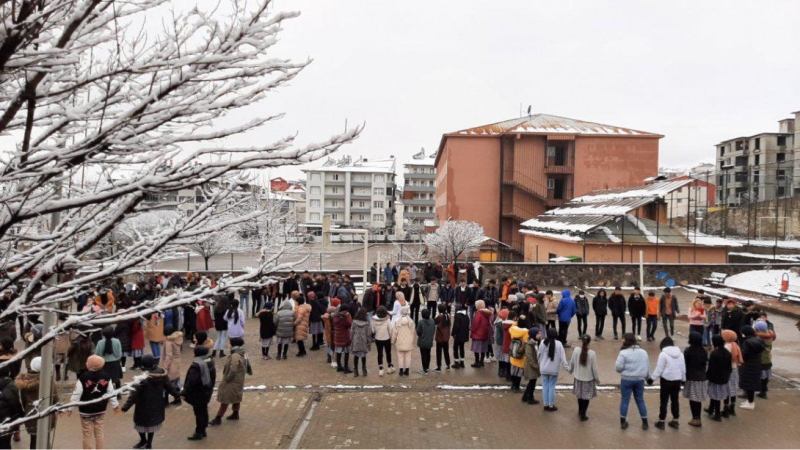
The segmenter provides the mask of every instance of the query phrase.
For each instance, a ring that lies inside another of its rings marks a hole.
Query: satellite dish
[[[527,109],[527,113],[530,117],[531,113],[531,105],[529,105]]]

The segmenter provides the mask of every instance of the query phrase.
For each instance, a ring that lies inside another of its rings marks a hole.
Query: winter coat
[[[24,414],[29,414],[34,408],[34,403],[39,401],[40,373],[34,373],[26,372],[18,375],[14,383],[19,393],[19,399],[20,399]],[[37,424],[36,420],[27,421],[25,426],[29,434],[36,434]],[[59,402],[57,391],[57,383],[53,382],[51,391],[53,398],[52,404]]]
[[[132,349],[131,346],[131,338],[130,321],[124,321],[116,324],[114,336],[119,340],[121,347],[123,353],[130,353]]]
[[[751,336],[744,340],[741,346],[742,355],[745,362],[739,368],[739,384],[741,389],[747,391],[747,390],[758,391],[762,388],[760,381],[762,368],[761,363],[761,355],[764,351],[766,346],[762,339],[756,336]]]
[[[333,335],[332,316],[333,312],[327,313],[322,316],[323,325],[324,329],[324,336],[326,345],[330,347],[334,347],[333,339]],[[333,310],[332,306],[329,310]]]
[[[537,379],[541,377],[539,366],[537,348],[537,342],[534,338],[529,336],[525,350],[526,354],[524,372],[524,377],[529,380],[533,379]]]
[[[502,348],[503,353],[508,354],[510,353],[511,338],[509,329],[516,323],[512,320],[504,320],[502,323],[502,331],[500,334],[500,340]]]
[[[689,324],[691,325],[700,326],[704,325],[706,314],[705,309],[701,308],[700,309],[694,308],[690,308],[688,314]]]
[[[585,295],[579,295],[574,298],[576,309],[576,314],[579,316],[588,316],[590,311],[590,307],[588,299]]]
[[[633,380],[635,381],[644,380],[649,376],[650,370],[649,359],[646,351],[638,345],[621,350],[616,361],[615,366],[616,372],[620,374],[623,380]]]
[[[372,341],[370,324],[366,321],[358,320],[354,320],[350,330],[350,337],[352,344],[352,352],[370,352],[370,345]]]
[[[129,396],[122,408],[123,412],[128,411],[131,407],[135,406],[133,420],[135,425],[142,427],[152,427],[157,426],[163,423],[165,419],[165,410],[164,393],[165,391],[174,396],[179,396],[179,391],[170,383],[164,370],[160,368],[156,368],[148,372],[145,380],[136,386],[134,390]]]
[[[197,312],[196,323],[195,323],[197,331],[205,331],[209,330],[214,327],[213,318],[212,320],[211,314],[207,306],[202,306]]]
[[[371,324],[371,329],[373,334],[376,341],[390,341],[391,339],[393,326],[389,316],[381,318],[377,316],[373,316]]]
[[[580,359],[583,349],[579,347],[573,350],[567,371],[573,375],[576,381],[594,381],[598,384],[600,384],[599,372],[597,368],[596,353],[594,350],[589,350],[587,358],[586,365],[580,365]]]
[[[494,339],[493,344],[498,346],[502,351],[504,335],[503,325],[503,321],[498,318],[495,322],[494,325],[493,335]],[[511,323],[514,323],[511,321],[509,321],[509,328]]]
[[[471,340],[486,341],[489,339],[489,321],[492,314],[490,310],[486,309],[481,309],[483,310],[476,311],[472,323],[470,331],[471,331]]]
[[[673,293],[671,296],[672,313],[672,317],[675,317],[680,314],[677,297]],[[667,298],[665,294],[660,297],[660,302],[659,306],[660,312],[662,316],[667,316]]]
[[[119,361],[123,355],[121,346],[118,339],[114,338],[111,338],[111,345],[112,349],[111,353],[105,353],[105,347],[106,341],[104,338],[99,340],[95,347],[94,354],[102,357],[105,362],[112,362]]]
[[[352,316],[345,310],[341,309],[336,313],[334,314],[333,321],[333,331],[334,343],[336,347],[349,347],[351,344],[351,334],[350,334],[352,323]]]
[[[438,344],[445,345],[449,343],[451,335],[450,328],[451,316],[447,313],[443,314],[438,314],[434,320],[435,325],[436,323],[435,342]]]
[[[245,312],[241,309],[237,309],[236,312],[225,312],[225,319],[227,323],[228,337],[244,337],[245,333],[244,329],[245,321]],[[237,314],[238,312],[238,320],[237,318]]]
[[[603,297],[596,295],[592,301],[592,308],[596,316],[603,316],[607,315],[608,307],[608,297]]]
[[[611,294],[608,301],[608,308],[612,315],[619,317],[624,316],[626,309],[626,300],[622,294]]]
[[[193,361],[185,377],[183,390],[181,394],[190,405],[199,405],[197,406],[207,405],[211,400],[213,394],[213,390],[216,380],[216,371],[214,363],[211,358],[205,358],[202,363],[207,365],[209,372],[210,386],[203,386],[201,371],[197,361]]]
[[[158,314],[152,314],[150,319],[145,322],[144,337],[145,335],[146,340],[152,343],[159,343],[163,342],[165,338],[164,333],[164,321],[162,317]]]
[[[537,355],[538,359],[540,373],[543,375],[558,376],[559,372],[561,368],[568,369],[564,348],[561,342],[557,340],[553,340],[548,346],[544,340],[539,346]],[[549,359],[549,345],[551,345],[555,345],[554,359]]]
[[[370,288],[363,296],[363,300],[362,303],[367,312],[374,312],[381,305],[386,306],[386,299],[382,296],[380,291],[376,292]]]
[[[684,350],[684,358],[686,365],[686,381],[706,381],[706,373],[708,361],[708,355],[705,349],[701,347],[692,348],[691,346]]]
[[[772,369],[771,350],[772,352],[773,343],[775,339],[775,335],[774,331],[768,330],[765,332],[756,332],[756,336],[762,339],[765,345],[764,351],[761,354],[761,360],[762,370]]]
[[[418,338],[417,346],[422,349],[429,349],[433,347],[434,336],[436,332],[436,327],[434,321],[431,319],[420,319],[417,324],[416,329],[416,334]]]
[[[513,325],[508,329],[509,337],[509,348],[511,340],[520,339],[524,346],[528,342],[529,338],[529,334],[527,329],[523,328]],[[526,365],[526,354],[521,358],[514,358],[513,355],[509,355],[509,361],[512,366],[522,369],[524,369]]]
[[[223,378],[218,388],[217,401],[222,404],[240,403],[243,397],[243,393],[246,371],[246,362],[244,354],[244,349],[240,347],[234,347],[226,360],[223,370]]]
[[[671,381],[686,381],[686,366],[684,356],[680,349],[676,346],[668,346],[663,349],[659,355],[656,367],[651,377],[653,379],[660,379]]]
[[[108,312],[113,312],[115,300],[113,293],[110,290],[106,292],[107,297],[107,301],[106,305],[102,305],[102,297],[103,296],[99,295],[95,297],[94,304],[104,309]]]
[[[547,322],[547,318],[546,309],[545,305],[537,301],[536,303],[530,306],[530,318],[534,326],[544,326]]]
[[[571,322],[573,316],[576,314],[577,310],[575,302],[572,298],[569,290],[564,290],[562,293],[562,297],[558,303],[557,311],[558,321],[567,323]]]
[[[735,332],[739,337],[742,326],[744,318],[744,315],[741,309],[737,305],[737,307],[730,311],[726,309],[723,313],[722,318],[722,330],[731,330]]]
[[[416,332],[413,320],[409,316],[405,315],[400,318],[394,325],[392,336],[392,343],[397,351],[410,351],[414,349],[414,344]]]
[[[309,301],[308,303],[311,307],[311,312],[309,320],[310,323],[317,323],[322,321],[321,317],[326,311],[327,307],[327,303],[321,296],[317,298]]]
[[[281,303],[275,318],[276,330],[276,336],[279,338],[292,338],[294,335],[294,314],[291,303],[287,301]]]
[[[465,310],[457,312],[453,317],[453,326],[451,334],[455,342],[459,342],[464,343],[469,341],[470,333],[470,321]]]
[[[166,341],[164,347],[160,363],[161,368],[165,370],[169,381],[179,380],[181,373],[181,349],[183,341],[183,332],[177,331],[166,337]]]
[[[22,416],[23,412],[23,406],[21,402],[21,396],[18,388],[17,388],[13,379],[9,377],[0,378],[0,422],[14,420]]]
[[[275,336],[276,332],[275,316],[272,310],[262,310],[257,313],[257,316],[260,322],[259,331],[259,335],[260,339],[269,339]]]
[[[707,379],[709,383],[721,385],[727,385],[729,381],[732,370],[732,357],[730,352],[723,347],[721,348],[716,348],[710,353],[707,372]]]
[[[553,299],[546,303],[546,316],[548,321],[558,321],[558,314],[557,312],[559,304],[559,300],[554,297]]]
[[[309,326],[312,307],[306,303],[298,306],[295,319],[293,323],[295,328],[295,341],[303,341],[308,338],[309,330]]]
[[[647,308],[646,303],[644,297],[640,296],[637,297],[635,294],[630,294],[628,301],[628,310],[632,318],[638,318],[645,317]]]

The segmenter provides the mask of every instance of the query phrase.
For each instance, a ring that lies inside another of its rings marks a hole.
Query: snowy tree
[[[0,322],[53,310],[69,317],[46,331],[42,339],[4,364],[8,364],[72,328],[93,329],[202,299],[213,300],[214,290],[179,292],[112,314],[78,314],[63,306],[94,286],[149,264],[168,251],[258,217],[261,210],[228,216],[225,212],[239,208],[247,200],[235,194],[250,181],[246,171],[307,163],[329,154],[358,136],[362,127],[352,127],[317,143],[297,144],[295,134],[270,140],[264,128],[282,114],[264,114],[263,99],[300,73],[311,61],[298,62],[271,55],[283,23],[299,14],[272,11],[269,0],[202,2],[184,11],[169,10],[189,3],[160,0],[9,0],[0,2],[0,205],[1,290],[17,285],[18,295],[0,315]],[[169,226],[137,231],[136,239],[126,240],[109,256],[101,256],[104,238],[123,232],[125,222],[153,211],[152,198],[211,186],[210,195],[189,214],[174,219]],[[279,250],[262,258],[260,264],[229,280],[229,289],[244,286],[278,268]],[[145,33],[146,17],[163,20],[157,36]],[[99,271],[88,273],[75,272],[79,265],[98,261]],[[230,144],[234,138],[249,137],[253,145],[242,147]],[[226,115],[243,110],[250,119],[236,122]],[[28,419],[51,413],[67,405],[43,408]],[[85,184],[86,174],[97,178],[97,183]],[[12,424],[0,425],[1,433]]]
[[[475,222],[465,221],[460,220],[456,221],[451,220],[446,222],[434,232],[426,235],[425,242],[430,251],[437,253],[446,261],[456,261],[462,254],[466,254],[477,249],[486,239],[483,228]]]

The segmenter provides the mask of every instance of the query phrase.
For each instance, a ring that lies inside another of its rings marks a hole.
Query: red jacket
[[[352,319],[350,315],[346,310],[343,309],[334,315],[333,320],[334,345],[337,347],[347,347],[351,345],[351,338],[350,331],[352,323]]]
[[[509,320],[503,321],[503,344],[502,348],[504,353],[509,354],[510,352],[511,339],[509,331],[514,322]]]
[[[145,345],[144,333],[139,319],[135,319],[130,322],[130,334],[131,350],[139,350],[144,349]]]
[[[489,317],[492,313],[487,310],[478,310],[475,314],[471,327],[471,339],[474,340],[484,341],[489,339]]]

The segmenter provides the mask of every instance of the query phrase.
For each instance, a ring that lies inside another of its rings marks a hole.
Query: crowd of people
[[[633,397],[646,430],[649,426],[643,386],[660,382],[658,429],[679,428],[679,393],[689,400],[692,426],[701,427],[702,404],[712,421],[735,416],[738,391],[743,390],[742,409],[755,409],[755,395],[766,399],[771,372],[771,348],[776,336],[773,324],[750,301],[740,307],[734,299],[715,300],[699,291],[686,314],[690,327],[687,346],[682,352],[675,340],[675,319],[680,313],[677,297],[666,287],[659,295],[636,288],[626,299],[620,287],[572,296],[570,289],[557,293],[511,278],[485,280],[480,263],[442,265],[430,262],[419,268],[413,263],[398,268],[390,264],[381,270],[374,264],[370,286],[359,296],[349,275],[294,273],[278,280],[267,280],[250,290],[224,289],[225,280],[189,272],[185,277],[165,272],[125,283],[122,279],[75,299],[77,311],[110,313],[132,307],[179,289],[221,288],[209,303],[201,301],[111,325],[99,332],[83,333],[78,330],[58,338],[56,345],[56,380],[68,380],[70,371],[77,375],[72,401],[90,402],[78,407],[86,448],[104,446],[103,424],[108,402],[116,413],[134,409],[133,422],[140,439],[134,448],[152,448],[155,434],[162,426],[168,405],[187,402],[194,411],[196,426],[189,440],[205,439],[208,426],[221,426],[224,420],[238,420],[246,376],[254,370],[244,346],[246,318],[257,319],[262,360],[287,361],[291,345],[296,347],[295,359],[307,356],[307,351],[325,351],[332,370],[356,377],[367,377],[375,357],[378,375],[409,376],[414,355],[419,354],[422,376],[467,367],[483,370],[487,363],[497,362],[497,373],[528,404],[542,404],[546,412],[556,411],[556,383],[562,369],[572,374],[580,421],[588,421],[588,408],[600,382],[593,342],[604,339],[606,316],[612,315],[612,337],[622,345],[614,367],[620,376],[620,424],[626,430],[629,401]],[[40,357],[31,353],[23,373],[20,363],[0,368],[0,420],[16,419],[31,411],[38,392]],[[122,403],[106,393],[119,387],[127,370],[142,370],[147,376]],[[0,325],[0,360],[14,357],[16,335],[15,319]],[[42,337],[42,326],[34,316],[19,324],[27,345]],[[649,356],[640,341],[656,341],[659,321],[663,331],[657,365],[651,370]],[[213,418],[207,413],[217,379],[217,358],[225,358],[216,397],[220,406]],[[195,355],[190,367],[182,367],[180,355],[186,341]],[[568,357],[570,325],[577,320],[577,345]],[[35,420],[25,425],[34,447],[36,438]],[[0,309],[5,309],[15,295],[9,290],[0,302]],[[11,435],[0,437],[0,447],[9,448]],[[541,402],[534,397],[538,379],[541,383]],[[593,312],[595,325],[593,334],[587,325]],[[666,422],[668,406],[672,421]]]

